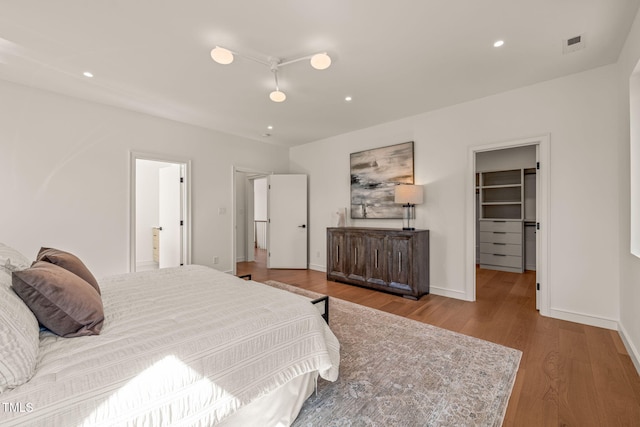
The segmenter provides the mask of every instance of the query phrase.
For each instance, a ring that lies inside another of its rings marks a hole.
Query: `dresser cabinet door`
[[[346,265],[347,275],[348,279],[364,282],[366,280],[367,266],[367,245],[366,243],[368,239],[367,235],[363,233],[348,233],[347,235],[348,253],[345,259],[348,265]]]
[[[411,279],[413,252],[410,238],[403,236],[388,236],[387,241],[389,252],[389,265],[388,274],[390,287],[412,291],[412,286]]]
[[[328,234],[327,248],[328,272],[329,277],[339,279],[344,279],[347,275],[346,262],[347,252],[348,250],[345,243],[345,233],[339,232],[333,232],[331,230]]]
[[[388,286],[388,277],[386,239],[385,235],[381,234],[373,234],[368,237],[369,252],[367,266],[367,282],[373,284],[381,286]]]

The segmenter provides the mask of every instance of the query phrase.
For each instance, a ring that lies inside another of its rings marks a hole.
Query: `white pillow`
[[[11,276],[0,272],[0,343],[3,343],[0,347],[0,394],[6,390],[14,388],[26,382],[31,378],[35,371],[38,353],[39,341],[39,325],[34,315],[26,305],[11,288]]]
[[[8,273],[11,274],[12,271],[23,270],[27,268],[31,265],[31,261],[20,252],[0,242],[0,270],[3,270]]]

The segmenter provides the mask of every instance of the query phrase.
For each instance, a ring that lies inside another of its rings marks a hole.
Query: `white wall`
[[[474,183],[466,182],[468,148],[500,141],[510,141],[549,133],[551,137],[551,164],[541,166],[551,168],[549,239],[549,307],[555,316],[608,326],[615,325],[619,317],[618,154],[614,147],[619,137],[617,111],[617,66],[606,66],[582,73],[485,98],[293,148],[290,152],[291,173],[308,173],[310,182],[310,248],[312,268],[323,270],[326,264],[325,230],[337,208],[349,205],[349,154],[356,151],[415,140],[415,182],[425,185],[425,204],[417,207],[416,227],[430,229],[430,245],[431,289],[432,293],[463,298],[465,294],[465,266],[475,261],[465,259],[465,242],[474,237],[465,228],[465,202],[465,189]],[[352,225],[401,227],[401,220],[352,220]]]
[[[232,270],[231,243],[232,164],[259,170],[288,171],[288,157],[286,149],[192,126],[75,99],[6,82],[0,80],[0,180],[3,190],[3,207],[0,211],[0,241],[15,247],[30,257],[34,257],[41,246],[53,246],[76,253],[98,277],[128,271],[129,251],[129,151],[154,153],[192,160],[192,263],[212,265],[212,256],[218,256],[221,262],[215,267],[221,270]],[[226,214],[218,215],[219,207],[226,208]]]
[[[635,147],[634,153],[640,152],[640,135],[636,135],[632,142],[630,133],[629,80],[640,59],[640,11],[639,11],[628,37],[619,60],[619,100],[617,108],[620,130],[620,137],[617,144],[619,159],[618,179],[621,196],[619,202],[619,230],[620,240],[619,244],[620,284],[620,322],[622,335],[626,345],[632,354],[636,368],[640,371],[640,304],[640,259],[632,254],[630,250],[631,244],[630,237],[631,233],[630,196],[630,141]],[[636,129],[640,127],[640,119],[637,115],[633,118]],[[631,160],[636,168],[640,167],[637,158]],[[635,177],[640,179],[640,171],[635,171]],[[640,182],[636,182],[635,188],[640,188]]]

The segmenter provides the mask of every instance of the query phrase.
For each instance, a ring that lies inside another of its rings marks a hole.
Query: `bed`
[[[86,426],[91,425],[196,425],[200,426],[289,425],[295,418],[305,400],[313,392],[318,376],[331,381],[337,380],[339,364],[339,343],[316,308],[306,298],[255,282],[243,280],[207,267],[197,265],[112,276],[99,281],[99,291],[105,317],[98,334],[67,338],[39,328],[34,338],[33,327],[38,328],[38,321],[16,319],[28,316],[10,285],[10,269],[20,270],[26,266],[8,260],[6,245],[4,258],[0,249],[0,299],[9,308],[0,315],[0,354],[5,359],[15,358],[18,362],[35,358],[31,372],[17,373],[17,382],[0,392],[0,425]],[[21,329],[13,338],[7,336],[10,327]],[[36,345],[35,356],[28,351],[31,344]]]

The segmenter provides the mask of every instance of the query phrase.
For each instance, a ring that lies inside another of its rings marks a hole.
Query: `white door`
[[[538,232],[538,226],[541,216],[541,204],[538,199],[541,194],[541,188],[539,168],[539,160],[540,144],[536,144],[536,173],[535,177],[536,181],[536,225],[535,230],[536,240],[535,238],[536,246],[536,310],[540,311],[540,303],[541,299],[540,294],[540,277],[541,267],[540,258],[541,253],[540,246],[540,235]]]
[[[181,166],[177,164],[172,164],[159,170],[159,225],[161,229],[159,243],[159,268],[164,268],[180,266],[182,262],[182,229],[181,222],[182,218],[181,193]]]
[[[307,269],[308,265],[307,248],[307,175],[271,175],[267,177],[268,189],[268,213],[267,244],[268,249],[267,268],[273,268]]]

